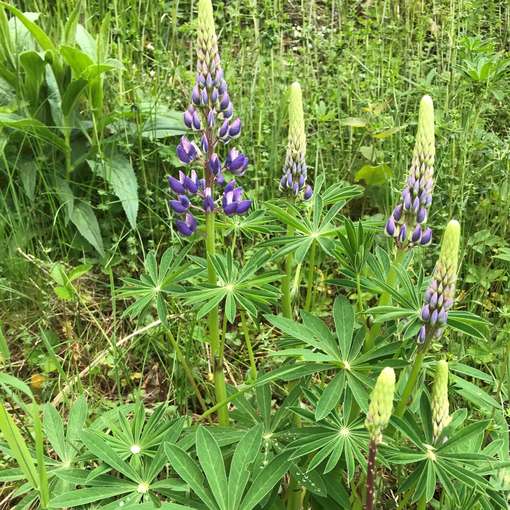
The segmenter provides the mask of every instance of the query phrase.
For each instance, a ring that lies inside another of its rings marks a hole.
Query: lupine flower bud
[[[225,161],[225,165],[226,169],[236,176],[240,176],[244,175],[246,168],[248,164],[248,158],[243,154],[239,152],[236,148],[232,148],[228,153],[227,157]]]
[[[439,360],[436,366],[435,377],[432,389],[431,406],[432,414],[433,436],[435,441],[440,436],[444,428],[448,425],[451,420],[449,413],[448,386],[448,363],[444,360]]]
[[[222,200],[222,204],[224,212],[229,216],[236,214],[243,214],[250,208],[251,204],[251,200],[242,200],[243,193],[243,189],[235,186],[235,181],[230,181],[225,188],[224,193]]]
[[[239,136],[241,131],[241,120],[237,117],[232,123],[229,128],[228,133],[230,138],[235,138]]]
[[[184,135],[177,146],[176,150],[178,158],[184,163],[188,164],[195,160],[199,156],[200,152],[198,148],[194,142],[190,142]]]
[[[305,160],[306,154],[306,139],[301,88],[299,82],[295,82],[290,86],[289,93],[289,127],[287,151],[283,171],[284,176],[280,181],[280,189],[290,191],[295,197],[303,191],[303,198],[306,200],[312,196],[313,192],[312,187],[306,184],[307,172],[307,168]]]
[[[213,211],[214,209],[214,201],[212,197],[212,192],[210,187],[206,187],[204,190],[203,206],[204,212],[208,213]]]
[[[209,160],[208,165],[209,169],[213,175],[217,175],[221,170],[221,163],[219,159],[217,154],[212,154],[210,159]]]
[[[184,182],[185,174],[181,171],[179,171],[179,179],[177,179],[172,176],[168,176],[168,184],[172,191],[178,194],[183,194],[187,191],[186,190],[184,186]]]
[[[197,227],[197,223],[195,217],[190,213],[186,213],[185,220],[176,220],[175,223],[177,229],[182,235],[187,236],[191,236],[195,231]]]
[[[176,212],[179,213],[183,213],[187,211],[190,205],[190,202],[188,198],[184,195],[179,195],[177,200],[170,200],[169,203],[170,207]]]
[[[431,281],[424,295],[424,303],[421,313],[422,326],[418,335],[418,343],[423,344],[431,338],[439,339],[442,335],[445,326],[447,322],[448,312],[454,301],[455,287],[456,283],[460,240],[460,224],[455,220],[451,220],[448,224],[445,231],[441,245],[441,249],[439,257],[433,272]]]
[[[397,245],[401,248],[410,248],[417,245],[424,246],[430,244],[432,236],[431,230],[425,227],[432,198],[435,150],[434,127],[434,112],[432,99],[428,96],[423,96],[420,103],[418,126],[411,167],[401,198],[400,204],[395,208],[386,225],[385,232],[388,236],[395,238]]]
[[[378,377],[371,395],[368,413],[365,421],[365,425],[371,436],[371,440],[378,444],[382,443],[382,432],[386,427],[390,419],[392,413],[395,384],[395,374],[392,367],[385,367]]]

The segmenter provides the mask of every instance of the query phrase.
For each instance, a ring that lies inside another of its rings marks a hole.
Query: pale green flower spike
[[[217,38],[215,28],[212,3],[211,0],[200,0],[198,7],[198,45],[197,50],[198,60],[197,64],[198,68],[197,71],[205,76],[209,73],[214,78],[216,70],[219,66],[219,55]]]
[[[288,151],[291,151],[293,156],[299,155],[300,157],[305,158],[306,154],[306,136],[305,131],[303,107],[301,86],[298,82],[294,82],[290,87],[289,96],[289,122]]]
[[[459,222],[455,220],[451,220],[447,225],[441,245],[441,249],[438,263],[442,265],[451,279],[456,280],[458,265],[460,238],[460,226]]]
[[[285,162],[283,169],[283,175],[280,181],[280,190],[286,190],[296,197],[301,194],[305,200],[311,198],[313,191],[310,185],[306,183],[307,177],[306,154],[306,136],[304,119],[302,93],[300,84],[295,82],[290,86],[289,93],[289,121],[288,142]]]
[[[422,175],[432,178],[434,169],[433,168],[435,157],[435,145],[434,122],[434,110],[432,98],[428,95],[424,95],[420,101],[418,127],[416,137],[415,145],[413,153],[413,165],[422,166],[426,166],[426,172],[422,171]]]
[[[434,441],[440,436],[444,428],[448,425],[451,420],[449,413],[448,386],[448,363],[444,360],[439,360],[436,366],[435,377],[432,389],[432,396],[431,405],[432,415],[433,435]]]
[[[378,444],[382,442],[382,432],[386,427],[390,419],[392,413],[395,384],[395,374],[393,368],[386,367],[381,372],[377,380],[371,395],[368,414],[365,421],[365,425],[370,433],[371,440]]]

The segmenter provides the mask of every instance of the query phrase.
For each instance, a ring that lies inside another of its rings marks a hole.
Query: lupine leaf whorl
[[[448,363],[444,360],[439,360],[436,366],[435,377],[432,389],[432,397],[431,404],[432,416],[433,434],[434,440],[438,438],[443,430],[449,423],[451,419],[449,412],[448,387]]]
[[[421,311],[421,319],[423,323],[418,335],[418,342],[422,344],[426,343],[429,339],[434,338],[438,339],[442,336],[448,317],[448,311],[452,306],[454,301],[458,264],[460,237],[460,224],[455,220],[451,220],[447,226],[442,240],[440,254],[438,260],[434,269],[431,281],[424,295],[424,305]]]
[[[289,92],[289,126],[287,151],[283,171],[283,175],[280,182],[280,188],[290,191],[294,196],[298,196],[302,191],[304,200],[309,199],[313,193],[311,186],[306,184],[307,175],[306,156],[306,136],[305,129],[301,86],[298,82],[294,82],[290,87]]]
[[[431,243],[432,235],[432,230],[426,226],[428,214],[432,199],[435,151],[434,124],[434,110],[431,96],[425,95],[420,101],[418,126],[415,145],[413,152],[412,163],[400,201],[395,208],[386,223],[385,232],[389,236],[394,237],[397,244],[400,248],[410,248],[417,245],[425,246]]]
[[[365,421],[365,425],[369,432],[372,440],[379,444],[382,440],[382,432],[389,422],[392,413],[395,384],[395,375],[394,370],[390,367],[385,367],[378,377],[371,395],[368,413]]]

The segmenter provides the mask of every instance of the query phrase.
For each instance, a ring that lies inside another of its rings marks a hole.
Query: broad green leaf
[[[52,41],[43,30],[20,11],[15,7],[4,2],[0,2],[0,6],[2,6],[9,10],[12,14],[18,18],[21,22],[30,32],[41,47],[45,51],[51,50],[56,52],[57,50],[56,46],[54,45]]]
[[[13,419],[7,412],[3,404],[0,401],[0,429],[13,455],[24,474],[29,484],[35,489],[39,489],[39,476],[35,465],[26,443]]]
[[[326,417],[336,406],[342,396],[345,382],[345,372],[342,370],[336,374],[336,375],[328,384],[324,389],[319,400],[315,410],[315,417],[316,421],[319,421]]]
[[[50,501],[49,508],[63,508],[74,507],[84,505],[105,499],[136,491],[137,486],[133,484],[129,485],[124,482],[120,482],[118,486],[110,487],[93,487],[68,491],[63,494],[57,496]]]
[[[208,429],[202,426],[198,428],[196,438],[196,450],[199,461],[213,495],[218,505],[221,510],[227,510],[228,499],[228,489],[225,468],[221,451],[218,444]]]
[[[94,173],[100,176],[109,183],[113,191],[120,200],[130,224],[134,230],[136,227],[136,221],[139,203],[138,198],[138,184],[131,162],[124,156],[119,154],[115,154],[110,157],[105,159],[101,162],[88,160],[88,163]]]
[[[79,232],[97,251],[102,256],[104,256],[104,251],[103,242],[97,219],[91,206],[85,202],[80,202],[75,204],[70,218],[72,222],[76,227]]]
[[[333,307],[333,314],[339,346],[344,360],[348,358],[354,327],[354,311],[352,306],[346,297],[340,295],[336,297]]]
[[[147,119],[142,128],[142,138],[159,139],[174,136],[179,136],[185,134],[187,131],[183,121],[183,116],[181,112],[170,111],[166,112],[156,112]]]
[[[171,466],[178,475],[189,485],[191,490],[202,500],[209,510],[218,510],[218,506],[212,497],[209,491],[204,485],[204,478],[197,463],[191,458],[189,454],[177,445],[167,442],[164,446],[166,455]]]
[[[4,363],[9,361],[11,357],[10,350],[5,335],[4,335],[2,322],[0,320],[0,366],[3,362]]]
[[[228,498],[229,510],[237,510],[246,487],[250,478],[251,471],[251,467],[257,456],[262,442],[262,424],[257,424],[251,429],[247,431],[237,446],[233,456],[230,468],[228,484]]]
[[[88,450],[109,466],[122,474],[131,480],[138,483],[142,481],[139,474],[135,471],[133,467],[123,460],[109,444],[100,436],[95,432],[88,430],[83,430],[80,435],[80,438]]]
[[[62,151],[66,151],[66,146],[64,140],[55,134],[44,124],[36,119],[25,117],[21,117],[15,114],[0,113],[0,126],[7,127],[27,134],[37,139],[40,139],[53,145]]]
[[[68,85],[63,95],[62,100],[62,111],[65,116],[68,116],[74,108],[78,102],[81,94],[88,84],[87,80],[81,79],[74,80]]]
[[[279,482],[290,466],[289,456],[289,452],[282,452],[271,460],[270,463],[261,470],[248,490],[239,508],[243,510],[252,510],[274,487]]]
[[[62,419],[60,415],[54,407],[50,404],[46,404],[44,407],[44,427],[46,435],[51,445],[61,460],[67,460],[67,451],[65,439],[64,427]]]

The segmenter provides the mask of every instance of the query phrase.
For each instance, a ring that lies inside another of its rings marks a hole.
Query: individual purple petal
[[[303,195],[304,200],[306,201],[310,199],[312,197],[313,193],[313,189],[310,185],[306,185]]]
[[[430,318],[430,310],[428,306],[426,305],[424,306],[423,307],[421,313],[421,317],[423,321],[427,322]]]
[[[416,219],[417,223],[421,224],[425,222],[427,218],[427,209],[423,207],[420,207],[417,213]]]
[[[233,113],[233,106],[231,101],[225,110],[223,110],[223,115],[225,119],[229,119],[232,117]]]
[[[196,106],[200,106],[201,102],[201,94],[198,85],[195,85],[192,91],[192,101]]]
[[[181,213],[180,214],[185,212],[189,209],[190,203],[188,199],[185,195],[180,195],[177,200],[170,200],[169,203],[170,207],[177,213]]]
[[[228,193],[235,189],[236,183],[235,179],[230,180],[224,189],[224,193]]]
[[[252,201],[247,199],[248,200],[242,200],[238,202],[236,213],[240,215],[248,211],[249,208],[251,207]]]
[[[419,331],[417,341],[418,339],[418,343],[422,344],[425,343],[427,335],[426,329],[425,325],[422,325]]]
[[[209,169],[213,175],[217,175],[221,170],[221,163],[216,153],[212,154],[209,160],[208,165]]]
[[[220,103],[220,109],[224,111],[225,110],[226,110],[230,103],[230,99],[228,93],[224,93],[222,97]]]
[[[208,213],[214,211],[214,201],[212,197],[211,187],[206,187],[204,190],[203,208],[206,213]]]
[[[396,227],[395,222],[393,216],[390,216],[390,217],[387,222],[385,228],[385,232],[388,236],[393,237],[396,235]]]
[[[432,232],[431,228],[428,227],[423,233],[421,238],[420,243],[423,246],[425,246],[431,243],[432,237]]]
[[[191,236],[195,232],[197,225],[196,219],[194,217],[191,213],[187,213],[184,220],[176,220],[175,223],[177,229],[182,235],[187,236]]]
[[[197,130],[197,131],[201,129],[201,123],[200,118],[197,112],[195,110],[193,113],[193,129]]]
[[[208,127],[212,128],[214,125],[216,117],[216,114],[214,110],[210,110],[207,116],[207,119]]]
[[[218,136],[223,139],[228,133],[229,125],[228,120],[224,120],[223,124],[222,125],[218,131]]]
[[[229,135],[231,138],[235,138],[240,135],[241,129],[241,121],[238,117],[232,123],[229,128]]]
[[[191,112],[187,110],[186,110],[183,115],[183,120],[186,127],[191,129],[192,128],[193,120],[193,116]]]
[[[422,230],[420,225],[417,225],[414,230],[411,237],[411,242],[416,243],[420,240],[422,234]]]
[[[403,224],[402,226],[401,224],[400,230],[398,234],[398,238],[401,243],[403,243],[406,241],[407,235],[407,228],[405,224]]]
[[[168,182],[169,186],[172,190],[173,191],[178,194],[182,194],[185,193],[185,189],[182,182],[172,176],[168,176]]]
[[[204,133],[201,138],[201,144],[202,150],[206,153],[208,152],[209,142],[207,137]]]

